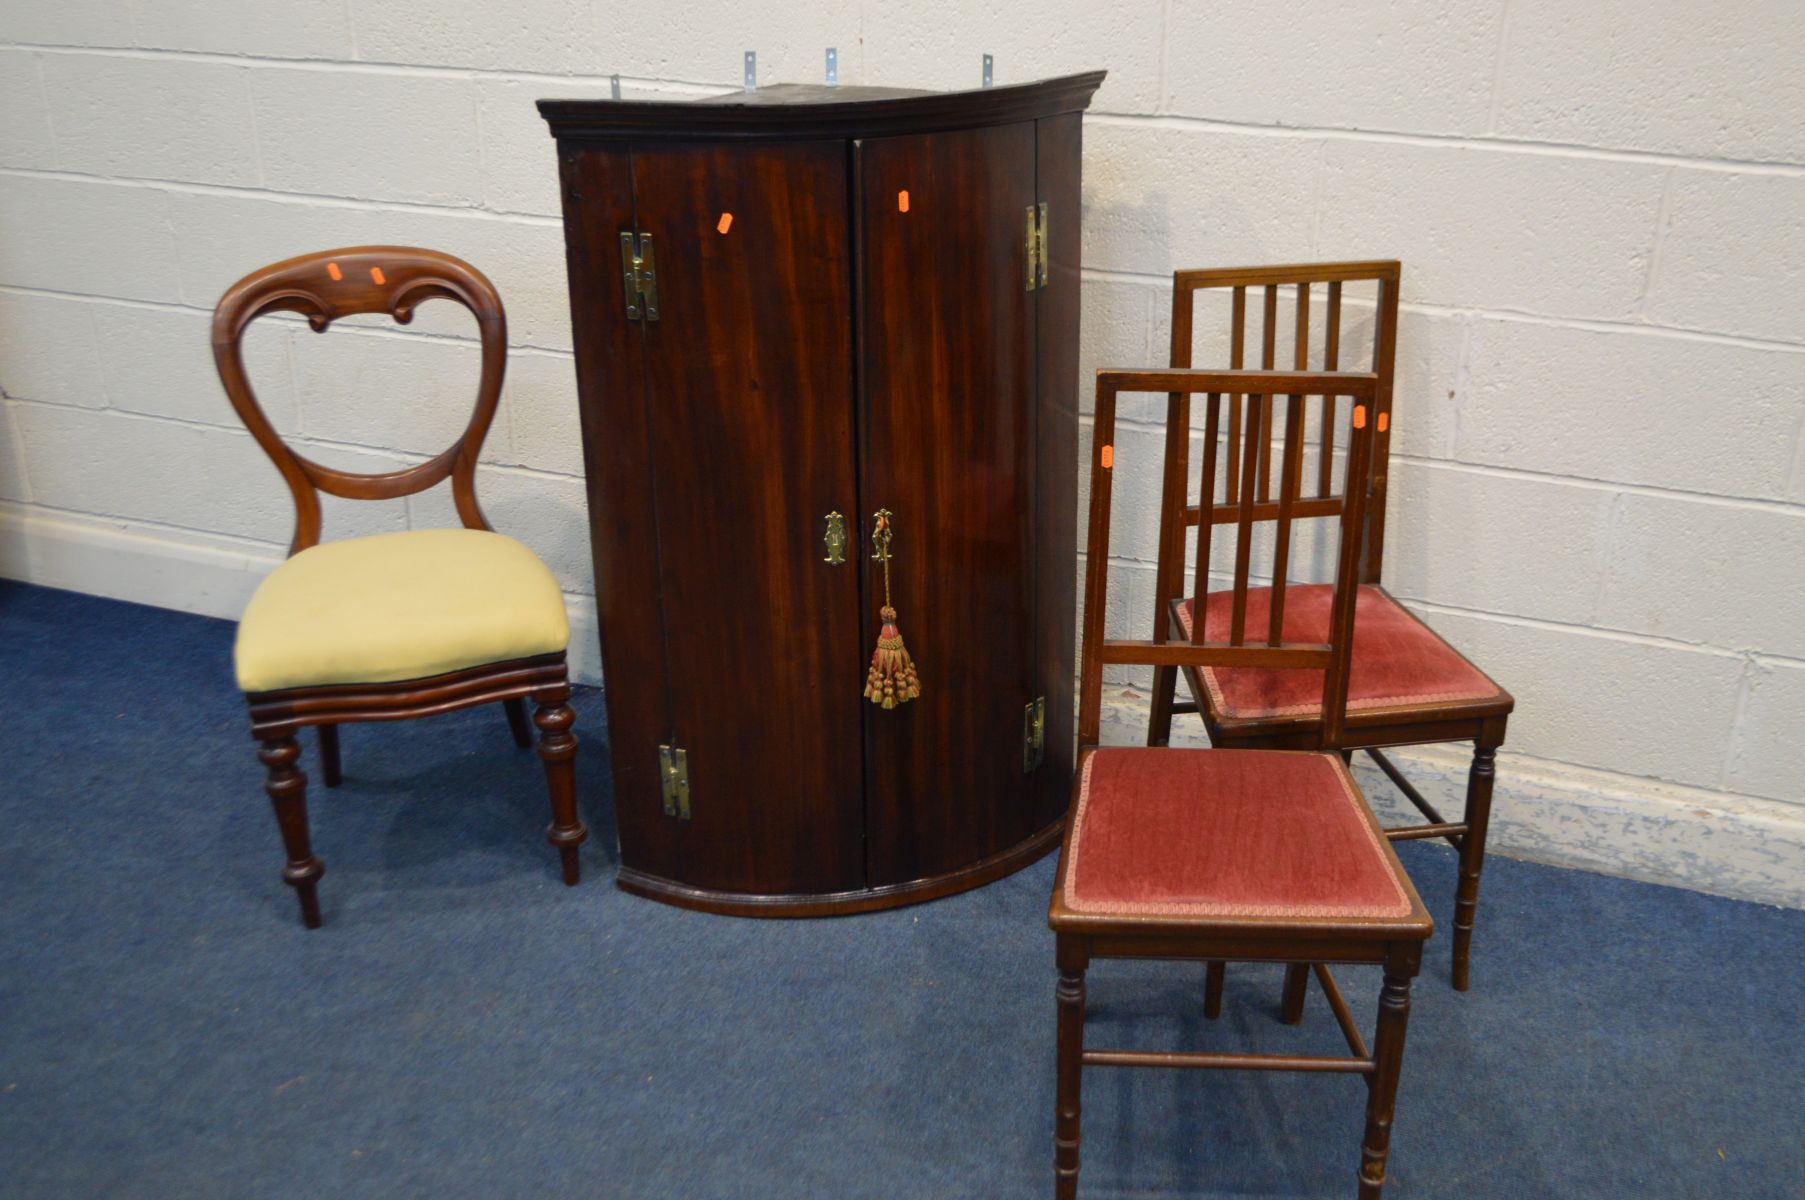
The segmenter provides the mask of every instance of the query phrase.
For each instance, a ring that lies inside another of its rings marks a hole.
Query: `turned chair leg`
[[[531,727],[523,699],[516,697],[503,701],[504,710],[515,742],[519,748],[529,748],[533,743]]]
[[[1470,953],[1495,776],[1495,747],[1481,740],[1476,746],[1469,775],[1465,813],[1468,831],[1461,840],[1458,885],[1452,944],[1452,983],[1455,990],[1468,991]]]
[[[323,724],[317,727],[324,785],[329,788],[338,786],[342,782],[341,755],[338,728],[333,724]]]
[[[1165,746],[1169,744],[1176,689],[1176,668],[1169,666],[1159,666],[1154,669],[1152,702],[1147,741],[1147,746]]]
[[[1085,968],[1083,964],[1069,960],[1062,963],[1056,991],[1057,1009],[1057,1086],[1055,1142],[1055,1200],[1076,1200],[1080,1164],[1081,1083],[1085,1006]]]
[[[534,692],[535,711],[532,719],[540,732],[538,752],[544,762],[554,818],[547,832],[547,841],[559,850],[564,884],[575,886],[580,880],[579,846],[587,838],[587,831],[577,814],[575,797],[574,760],[577,750],[577,738],[570,732],[575,716],[567,703],[570,693],[569,685],[560,685]]]
[[[1303,1017],[1311,968],[1307,963],[1287,963],[1280,1010],[1281,1023],[1293,1025],[1299,1024]]]
[[[324,864],[311,850],[305,799],[306,777],[295,765],[300,755],[300,748],[295,736],[262,741],[258,756],[267,769],[265,789],[272,803],[282,835],[288,860],[283,873],[283,880],[296,891],[304,925],[310,929],[320,928],[322,922],[317,897],[317,883],[324,871]]]
[[[1204,1014],[1207,1019],[1216,1019],[1221,1015],[1226,972],[1226,962],[1219,960],[1210,960],[1206,967]]]
[[[1373,1054],[1375,1065],[1367,1107],[1358,1190],[1359,1200],[1379,1200],[1386,1176],[1386,1168],[1409,1011],[1411,979],[1407,969],[1388,962],[1385,968]]]

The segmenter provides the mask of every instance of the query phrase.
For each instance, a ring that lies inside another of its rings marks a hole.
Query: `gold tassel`
[[[897,626],[897,614],[891,604],[889,571],[891,532],[889,510],[879,510],[873,531],[874,559],[884,564],[884,603],[880,610],[881,629],[868,673],[864,696],[885,709],[890,709],[920,696],[919,677]]]
[[[918,675],[896,625],[897,616],[893,607],[886,603],[880,610],[881,629],[870,667],[864,695],[887,710],[917,697],[920,693]]]

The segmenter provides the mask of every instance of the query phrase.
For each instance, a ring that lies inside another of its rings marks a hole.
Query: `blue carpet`
[[[513,746],[498,709],[345,731],[346,785],[311,795],[327,927],[300,928],[229,663],[228,623],[0,582],[0,1195],[8,1197],[825,1197],[1043,1197],[1050,1194],[1054,969],[1044,917],[1052,859],[982,890],[915,908],[838,920],[748,922],[679,911],[616,892],[601,695],[579,692],[580,787],[591,832],[580,889],[558,883],[538,760]],[[1798,1197],[1805,1188],[1805,1064],[1801,1050],[1805,914],[1498,858],[1489,865],[1471,994],[1448,989],[1446,932],[1437,936],[1415,995],[1388,1197]],[[1093,1070],[1086,1075],[1084,1197],[1352,1196],[1364,1089],[1347,1077]],[[1102,963],[1091,975],[1094,1044],[1339,1052],[1338,1034],[1317,992],[1301,1029],[1275,1024],[1279,968],[1234,968],[1221,1022],[1201,1019],[1201,967]],[[1454,867],[1448,851],[1412,842],[1404,859],[1445,922]],[[1350,970],[1343,987],[1369,1024],[1377,979]]]

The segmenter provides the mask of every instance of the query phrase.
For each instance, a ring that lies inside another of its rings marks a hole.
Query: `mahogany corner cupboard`
[[[900,905],[979,885],[1030,863],[1056,844],[1072,784],[1081,116],[1103,72],[963,93],[784,85],[699,102],[539,101],[558,144],[578,387],[623,889],[678,905],[745,915],[816,915]],[[878,510],[891,514],[890,595],[920,679],[920,697],[886,710],[863,696],[886,585],[871,539]]]

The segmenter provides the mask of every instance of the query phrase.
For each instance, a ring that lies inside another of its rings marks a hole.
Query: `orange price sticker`
[[[330,279],[336,282],[342,280],[342,272],[339,266],[336,262],[329,262],[327,265],[327,271]]]
[[[725,235],[729,230],[733,221],[733,216],[731,212],[723,212],[720,217],[717,226],[717,230],[719,234]]]
[[[386,282],[384,274],[380,267],[372,267],[370,270],[370,275],[373,282],[379,285],[384,285]]]
[[[1102,467],[1106,469],[1113,469],[1113,445],[1109,444],[1105,444],[1101,449],[1100,458]]]
[[[899,212],[907,213],[910,209],[910,198],[908,190],[900,190],[897,197],[898,201],[898,208]]]

